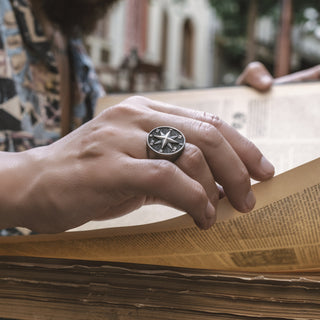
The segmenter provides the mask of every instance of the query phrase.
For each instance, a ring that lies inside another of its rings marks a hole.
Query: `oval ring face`
[[[152,129],[149,133],[147,139],[147,151],[149,159],[164,159],[174,161],[180,156],[185,146],[186,141],[184,136],[181,131],[175,128],[167,126],[163,126]]]

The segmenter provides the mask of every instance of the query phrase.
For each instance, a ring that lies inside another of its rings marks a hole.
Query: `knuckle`
[[[134,96],[131,96],[123,101],[125,103],[141,104],[145,104],[147,100],[148,99],[142,96],[136,95],[132,95]]]
[[[248,173],[248,172],[245,167],[239,169],[237,174],[234,178],[234,183],[239,186],[244,187],[249,186],[250,184],[250,177]]]
[[[123,117],[135,117],[140,115],[141,111],[133,105],[124,101],[117,105],[115,105],[105,110],[102,114],[104,118],[104,120],[108,121],[118,119],[123,119]]]
[[[225,123],[222,119],[217,116],[213,115],[212,114],[210,123],[215,126],[216,129],[220,130]]]
[[[204,122],[200,122],[199,127],[200,137],[202,145],[206,145],[205,146],[209,145],[212,147],[216,148],[220,146],[224,141],[224,139],[221,133],[212,125],[208,123]]]
[[[203,161],[204,157],[202,152],[198,147],[194,145],[188,144],[185,149],[185,154],[184,161],[186,166],[192,171],[200,166],[198,165],[201,164]]]
[[[192,193],[191,203],[193,203],[195,207],[195,209],[200,209],[200,211],[204,211],[202,209],[207,205],[208,199],[206,192],[203,186],[198,182],[196,182],[194,189]]]
[[[162,160],[158,159],[153,161],[150,165],[149,170],[147,176],[146,174],[147,184],[153,185],[156,180],[158,184],[162,186],[160,187],[165,187],[165,184],[173,180],[177,172],[177,166],[166,160]],[[170,179],[167,178],[170,177]]]
[[[135,109],[132,105],[126,103],[122,103],[112,107],[114,108],[110,110],[116,113],[116,114],[122,116],[122,115],[126,115],[131,113],[136,110]]]
[[[209,112],[204,111],[206,112],[203,112],[203,117],[204,121],[209,123],[210,124],[211,124],[217,128],[218,128],[222,125],[223,121],[216,115],[213,114]]]

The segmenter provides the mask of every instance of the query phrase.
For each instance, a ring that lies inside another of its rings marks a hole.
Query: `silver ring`
[[[148,134],[147,139],[147,152],[148,158],[153,159],[163,159],[171,161],[175,161],[181,154],[185,146],[186,141],[184,136],[181,131],[175,128],[168,126],[161,126],[151,130]]]

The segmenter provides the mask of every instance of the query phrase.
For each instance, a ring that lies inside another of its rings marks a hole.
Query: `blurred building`
[[[95,33],[86,39],[88,50],[97,69],[102,82],[109,91],[143,91],[165,89],[175,89],[195,87],[209,87],[213,85],[214,63],[214,48],[215,36],[218,26],[218,22],[214,10],[206,0],[119,0],[100,23]]]

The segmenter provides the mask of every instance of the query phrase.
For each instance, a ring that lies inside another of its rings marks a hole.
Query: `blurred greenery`
[[[314,8],[319,14],[320,10],[320,1],[318,0],[302,0],[304,1],[298,0],[293,0],[294,24],[295,23],[301,23],[306,22],[307,18],[304,15],[304,13],[305,9],[310,8]]]
[[[279,24],[282,0],[209,0],[210,3],[216,11],[217,15],[221,18],[222,24],[222,28],[220,36],[218,38],[219,45],[223,52],[224,59],[227,64],[241,69],[244,67],[246,54],[246,43],[248,28],[248,19],[250,7],[253,3],[255,1],[257,6],[257,18],[264,16],[270,17],[275,25]],[[305,14],[305,9],[310,8],[316,9],[312,11],[315,15],[319,23],[319,14],[317,18],[317,12],[320,13],[320,0],[292,0],[293,10],[293,24],[303,24],[309,19]],[[267,65],[272,68],[272,61],[262,61]]]
[[[232,37],[245,36],[247,28],[247,22],[250,0],[208,0],[215,9],[218,15],[222,19],[223,25],[223,33],[227,36]],[[277,5],[279,1],[275,0],[261,1],[256,0],[258,4],[259,15],[270,15],[274,14],[274,9]]]
[[[217,13],[221,18],[224,24],[224,32],[230,36],[246,33],[246,22],[251,0],[209,0],[209,2],[215,9]],[[293,0],[294,24],[305,22],[306,18],[304,15],[304,10],[308,8],[313,8],[320,12],[320,0]],[[281,0],[255,0],[258,5],[258,15],[262,16],[266,15],[278,20],[280,12]]]

